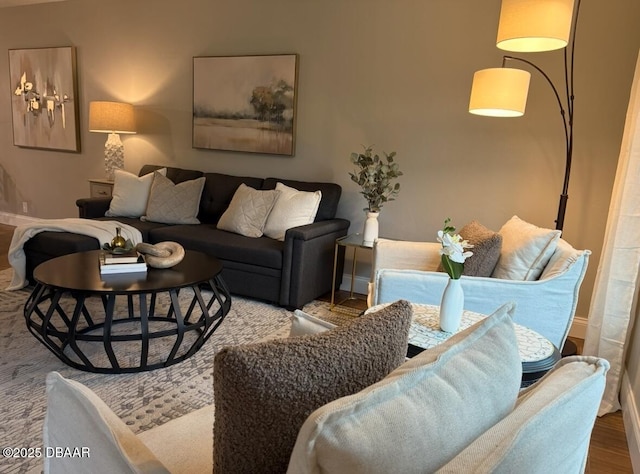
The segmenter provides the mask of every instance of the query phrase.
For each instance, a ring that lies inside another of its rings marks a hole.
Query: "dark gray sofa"
[[[347,234],[350,221],[335,217],[342,187],[333,183],[308,182],[271,178],[242,177],[168,167],[166,176],[176,184],[203,176],[206,180],[201,199],[198,217],[201,223],[196,225],[171,225],[142,221],[138,219],[105,217],[111,198],[84,198],[77,201],[80,217],[119,221],[139,228],[145,242],[177,241],[187,249],[201,251],[218,258],[223,264],[223,277],[232,293],[264,300],[290,308],[298,308],[331,290],[335,240]],[[217,229],[216,224],[228,206],[238,186],[243,183],[256,189],[274,189],[278,181],[301,191],[322,191],[322,197],[314,223],[289,229],[283,242],[266,237],[251,238]],[[27,275],[30,279],[35,266],[51,258],[69,253],[100,248],[98,241],[92,237],[64,232],[42,232],[33,237],[24,246],[27,259]],[[161,168],[156,165],[144,165],[140,171],[140,176]],[[343,257],[339,255],[336,284],[341,282]]]

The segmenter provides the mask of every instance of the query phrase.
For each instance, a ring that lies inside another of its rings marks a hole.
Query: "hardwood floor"
[[[624,474],[633,472],[631,465],[622,416],[622,411],[607,415],[597,419],[592,434],[588,462],[586,470],[586,474]],[[14,227],[0,224],[0,270],[8,268],[7,252],[9,248]],[[351,305],[362,310],[366,309],[366,301],[361,294],[358,299],[350,301]],[[583,341],[579,339],[572,339],[578,347],[579,352],[582,348]],[[335,297],[339,301],[349,295],[345,292],[341,292]],[[330,294],[323,299],[330,302]]]

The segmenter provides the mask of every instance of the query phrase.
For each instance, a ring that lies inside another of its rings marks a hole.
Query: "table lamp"
[[[105,170],[107,179],[113,180],[115,169],[122,169],[124,165],[124,147],[119,134],[136,134],[135,124],[134,107],[130,104],[117,102],[101,101],[91,101],[89,111],[89,132],[108,133],[108,137],[105,146]]]

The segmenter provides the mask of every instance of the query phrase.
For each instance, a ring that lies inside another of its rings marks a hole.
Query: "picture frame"
[[[294,156],[295,151],[297,90],[299,58],[297,54],[276,54],[278,55],[214,56],[193,58],[193,106],[192,143],[194,148]]]
[[[14,49],[9,50],[9,65],[13,134],[14,146],[69,152],[80,152],[80,134],[78,122],[78,105],[76,55],[75,47],[52,47],[48,48]]]

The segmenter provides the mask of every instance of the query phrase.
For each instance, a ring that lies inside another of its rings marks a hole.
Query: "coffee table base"
[[[24,314],[29,331],[56,356],[66,364],[77,369],[91,372],[115,374],[147,371],[170,366],[189,358],[198,351],[223,321],[231,306],[231,298],[228,290],[220,275],[202,285],[212,290],[210,295],[202,291],[200,285],[177,289],[121,295],[113,293],[99,295],[101,302],[88,306],[89,299],[95,303],[96,297],[89,293],[72,292],[72,301],[61,298],[68,290],[37,283],[25,305]],[[157,296],[167,294],[169,298],[169,307],[166,315],[158,314]],[[188,304],[183,309],[179,302],[179,293],[192,290],[193,296]],[[126,305],[115,305],[118,298],[126,298]]]

